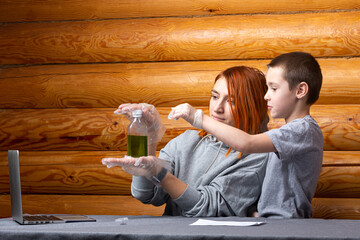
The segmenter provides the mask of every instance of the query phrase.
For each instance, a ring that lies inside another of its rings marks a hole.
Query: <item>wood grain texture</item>
[[[297,0],[290,3],[285,0],[277,0],[276,4],[266,0],[229,0],[225,1],[215,0],[174,0],[170,1],[166,0],[158,0],[154,1],[144,0],[137,1],[129,0],[74,0],[70,1],[56,0],[4,0],[0,2],[0,22],[44,21],[65,20],[102,19],[127,18],[150,17],[185,16],[198,15],[240,14],[253,13],[285,12],[300,11],[324,11],[337,10],[360,9],[360,3],[356,0],[338,0],[316,1],[303,1]]]
[[[6,150],[10,148],[24,150],[112,150],[116,151],[121,150],[126,150],[126,131],[129,121],[122,115],[117,115],[113,113],[115,109],[101,108],[103,109],[34,109],[0,110],[0,124],[2,127],[0,130],[0,150]],[[162,147],[171,139],[190,127],[190,125],[183,120],[176,122],[167,118],[170,108],[159,109],[163,123],[167,129],[167,131],[159,145]]]
[[[233,66],[243,65],[257,68],[265,72],[269,60],[247,60],[243,61],[211,61],[189,62],[171,62],[116,64],[50,65],[26,67],[13,67],[0,70],[0,89],[6,89],[7,94],[0,94],[0,108],[76,108],[91,107],[98,108],[107,107],[111,108],[127,102],[146,102],[159,107],[172,107],[185,102],[195,106],[208,106],[212,86],[215,78],[221,71]],[[322,69],[323,77],[323,83],[318,104],[360,104],[360,58],[336,58],[334,59],[318,59],[319,63]]]
[[[24,194],[22,199],[23,201],[23,213],[36,214],[42,213],[45,214],[75,214],[98,215],[146,215],[161,216],[164,210],[164,206],[158,207],[144,204],[130,196],[119,196],[97,195],[62,195],[40,194],[41,195]],[[0,217],[11,217],[10,195],[0,195]]]
[[[126,129],[129,122],[124,116],[113,114],[114,109],[102,108],[93,108],[89,109],[0,109],[0,150],[16,149],[25,150],[110,150],[117,151],[126,149]],[[311,113],[323,131],[324,139],[324,150],[360,150],[360,121],[359,117],[360,109],[360,105],[314,105]],[[167,130],[163,138],[158,147],[163,147],[170,140],[191,127],[185,120],[174,121],[167,118],[170,108],[158,108],[163,123]],[[285,123],[281,120],[273,119],[268,124],[269,128],[278,128]],[[208,109],[202,108],[206,114]]]
[[[360,199],[358,198],[314,198],[312,202],[313,212],[313,218],[336,219],[360,219]]]
[[[297,51],[306,51],[317,57],[323,72],[324,80],[319,100],[312,108],[311,112],[324,134],[324,159],[313,205],[315,218],[331,218],[360,219],[360,67],[360,4],[358,0],[295,1],[279,0],[275,2],[264,0],[209,0],[160,0],[156,1],[142,0],[133,1],[127,0],[5,0],[0,2],[0,211],[0,217],[11,217],[7,157],[7,149],[20,149],[24,213],[63,213],[131,215],[161,215],[164,208],[145,205],[130,196],[131,176],[118,168],[107,168],[100,163],[103,157],[124,156],[126,147],[126,128],[129,122],[125,117],[112,114],[116,107],[125,102],[147,102],[157,106],[167,130],[157,150],[191,126],[182,120],[175,122],[167,119],[170,108],[185,101],[207,112],[209,93],[216,75],[222,70],[234,65],[246,65],[256,67],[265,72],[270,59],[284,52]],[[275,128],[283,125],[284,121],[271,119],[268,127]]]
[[[131,180],[131,176],[123,171],[120,167],[108,169],[101,164],[101,159],[105,157],[121,157],[125,155],[126,151],[20,151],[20,164],[23,192],[29,194],[65,194],[112,195],[131,195],[130,188]],[[345,154],[341,151],[326,151],[324,154],[324,162],[317,188],[316,197],[339,198],[360,198],[360,155],[360,151],[350,151]],[[0,151],[0,194],[9,194],[9,184],[7,160],[7,151]]]
[[[48,194],[80,194],[99,195],[103,194],[108,195],[131,195],[130,188],[131,180],[131,176],[123,171],[121,167],[113,168],[108,168],[101,163],[101,159],[105,157],[122,157],[127,153],[123,151],[30,151],[20,151],[20,164],[22,187],[23,193]],[[0,152],[0,193],[9,192],[9,181],[7,161],[7,152]]]
[[[306,51],[317,57],[348,56],[360,56],[360,27],[358,23],[360,19],[358,12],[334,12],[334,13],[263,15],[238,15],[188,18],[160,18],[73,22],[52,22],[30,23],[6,24],[0,25],[0,64],[32,64],[118,62],[200,60],[272,58],[282,53],[293,51]]]
[[[63,214],[114,215],[148,215],[161,216],[164,210],[164,207],[155,207],[151,205],[145,205],[130,196],[111,196],[101,195],[97,196],[79,195],[23,195],[23,206],[24,212],[32,214],[40,213],[57,214],[61,213]],[[312,204],[314,213],[313,218],[338,219],[360,219],[359,211],[360,211],[360,199],[348,199],[314,198]],[[10,199],[10,195],[0,195],[0,207],[2,210],[0,213],[0,217],[11,217]]]
[[[360,166],[360,152],[356,151],[324,151],[323,154],[323,166]]]
[[[317,186],[315,197],[332,198],[360,198],[360,166],[336,166],[332,167],[323,167],[321,172]],[[356,160],[360,161],[360,159]]]
[[[324,141],[324,151],[337,150],[346,150],[350,151],[359,149],[360,145],[360,110],[359,105],[315,105],[311,107],[310,113],[319,125],[323,133]],[[280,119],[271,119],[268,125],[269,129],[278,128],[284,125],[284,121]]]

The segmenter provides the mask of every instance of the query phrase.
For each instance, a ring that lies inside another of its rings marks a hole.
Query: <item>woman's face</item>
[[[234,126],[233,118],[231,114],[231,110],[232,98],[228,96],[228,91],[226,79],[222,77],[218,79],[214,85],[213,89],[211,91],[212,94],[209,106],[209,111],[210,117],[211,117],[216,120],[232,126]]]

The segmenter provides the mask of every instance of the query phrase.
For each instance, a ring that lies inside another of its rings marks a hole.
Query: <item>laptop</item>
[[[29,214],[23,214],[22,209],[22,203],[21,186],[20,175],[19,152],[18,150],[8,150],[8,156],[9,176],[10,184],[11,206],[12,216],[13,220],[21,224],[34,224],[57,223],[80,222],[95,222],[96,220],[87,216],[82,215],[64,214],[56,214],[51,215],[45,214],[35,214],[37,215]]]

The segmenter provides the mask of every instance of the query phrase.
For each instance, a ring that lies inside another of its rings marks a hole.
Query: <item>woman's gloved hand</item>
[[[159,113],[153,105],[145,103],[136,103],[134,104],[130,103],[126,103],[121,105],[120,105],[117,110],[114,111],[115,114],[122,114],[126,116],[131,122],[132,118],[132,111],[137,110],[142,110],[143,114],[143,118],[146,125],[147,125],[148,129],[149,144],[150,150],[156,151],[156,147],[157,143],[161,140],[166,130],[165,126],[161,123],[161,119]]]
[[[135,158],[128,156],[123,157],[125,158],[103,158],[102,161],[103,165],[106,165],[108,168],[116,166],[121,166],[124,171],[132,175],[137,176],[144,176],[155,184],[159,184],[162,179],[171,168],[171,163],[166,161],[158,158],[154,156],[150,156]]]

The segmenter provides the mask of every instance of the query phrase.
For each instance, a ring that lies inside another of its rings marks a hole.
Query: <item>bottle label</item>
[[[147,156],[148,154],[147,140],[147,136],[140,136],[132,135],[128,135],[127,138],[127,155],[135,158],[143,156]]]

